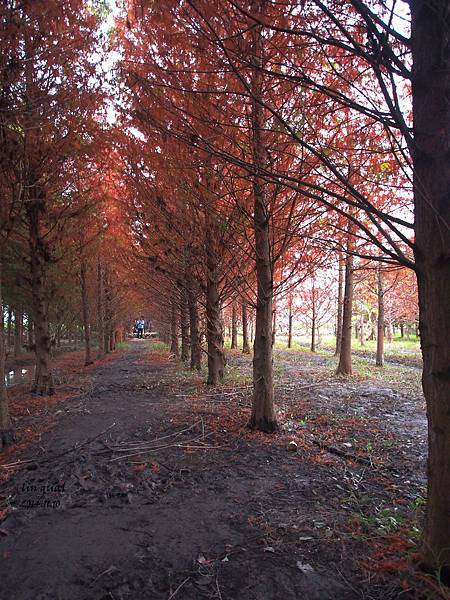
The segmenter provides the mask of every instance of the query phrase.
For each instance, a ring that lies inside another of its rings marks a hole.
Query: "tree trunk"
[[[272,315],[272,346],[276,345],[275,344],[276,338],[276,330],[277,314],[276,309],[274,309]]]
[[[207,281],[206,294],[206,315],[207,337],[208,369],[207,383],[211,385],[215,385],[223,380],[225,359],[223,347],[223,331],[221,315],[221,307],[218,283],[219,279],[217,253],[214,244],[214,230],[212,224],[207,227],[205,244],[206,252]]]
[[[361,311],[359,319],[359,339],[360,345],[361,347],[365,345],[365,336],[364,319],[364,315]]]
[[[242,302],[242,324],[243,342],[242,353],[249,354],[250,350],[248,334],[248,318],[247,301],[244,299]]]
[[[106,349],[105,347],[104,318],[104,285],[102,267],[100,259],[98,259],[97,262],[97,323],[98,343],[97,358],[101,359],[105,354]]]
[[[11,307],[8,307],[7,318],[7,340],[6,349],[10,349],[12,342],[12,311]]]
[[[342,256],[342,252],[339,252],[338,265],[339,263],[338,278],[338,290],[337,311],[336,334],[336,339],[335,356],[341,355],[340,354],[342,339],[343,311],[343,290],[344,268],[343,260]]]
[[[255,171],[253,178],[253,190],[254,212],[253,224],[256,256],[256,315],[253,366],[253,397],[251,418],[249,424],[250,428],[271,433],[277,429],[274,400],[272,346],[272,323],[273,279],[271,259],[268,208],[264,181],[259,175],[259,170],[264,168],[266,162],[266,152],[263,139],[263,131],[265,126],[263,110],[260,104],[254,99],[252,103],[252,126],[253,164]],[[262,73],[258,67],[262,65],[262,37],[261,26],[257,25],[252,32],[254,44],[253,51],[253,60],[256,67],[252,74],[252,91],[256,99],[260,98],[262,93]],[[261,2],[255,0],[254,4],[257,14],[261,8]]]
[[[377,287],[378,307],[377,330],[376,365],[382,367],[384,363],[384,328],[385,324],[384,311],[384,289],[383,274],[380,263],[377,270]]]
[[[34,326],[33,321],[30,314],[28,314],[27,317],[28,322],[27,337],[27,341],[28,347],[31,351],[31,349],[34,343],[34,339],[33,332]]]
[[[93,363],[91,356],[90,327],[90,316],[88,295],[86,277],[87,268],[85,259],[82,257],[80,265],[81,296],[82,304],[83,326],[84,332],[85,354],[85,366],[89,365]]]
[[[13,443],[14,437],[9,412],[9,408],[7,391],[5,379],[5,361],[6,357],[5,338],[3,319],[0,325],[0,450],[5,447]],[[1,313],[3,316],[2,278],[2,265],[0,260],[0,307]]]
[[[193,281],[191,280],[188,287],[189,323],[190,321],[190,345],[191,353],[190,368],[200,371],[201,369],[201,351],[202,353],[200,342],[199,323],[199,319],[197,301],[197,296]]]
[[[419,323],[423,361],[422,384],[427,405],[428,427],[428,478],[427,511],[423,543],[425,566],[438,571],[441,579],[450,580],[450,430],[450,343],[450,167],[449,159],[450,145],[450,16],[447,0],[436,0],[432,3],[421,0],[412,0],[410,4],[412,15],[413,94],[414,139],[415,252],[419,298]]]
[[[292,304],[292,297],[290,297],[289,301],[289,305],[288,326],[288,346],[289,350],[292,346],[292,335],[293,325]]]
[[[312,289],[312,325],[311,340],[311,344],[310,348],[311,352],[316,352],[316,298],[315,283],[313,278]]]
[[[170,345],[170,353],[179,359],[178,327],[177,310],[177,306],[175,300],[172,300],[171,305],[171,321],[170,323],[171,327],[170,332],[171,330],[170,340],[171,344]]]
[[[404,324],[405,323],[401,322],[399,324],[400,332],[400,336],[402,340],[404,337]]]
[[[237,313],[236,302],[237,301],[233,300],[232,305],[231,327],[231,349],[236,349],[237,347]]]
[[[28,201],[26,206],[28,222],[30,253],[31,285],[32,295],[33,317],[35,328],[35,344],[36,366],[34,380],[30,392],[44,395],[51,395],[55,392],[52,373],[50,367],[51,345],[45,284],[45,265],[47,257],[47,251],[44,240],[41,234],[41,216],[45,209],[45,199],[41,190],[38,198]]]
[[[14,357],[18,357],[21,353],[22,347],[22,326],[23,314],[21,308],[15,308],[14,313]]]
[[[189,320],[188,303],[187,294],[184,288],[181,293],[180,316],[181,338],[181,361],[186,362],[189,358]]]
[[[348,375],[352,375],[352,356],[351,352],[352,332],[352,317],[353,295],[353,255],[347,254],[345,261],[345,279],[343,303],[342,328],[342,333],[341,346],[337,371],[338,374]]]

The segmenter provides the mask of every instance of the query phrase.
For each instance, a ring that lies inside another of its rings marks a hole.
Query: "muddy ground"
[[[301,353],[278,352],[276,359],[276,392],[281,431],[273,436],[248,432],[245,426],[249,414],[251,361],[237,352],[229,356],[227,383],[215,389],[205,386],[203,376],[185,370],[156,345],[136,339],[127,350],[82,376],[81,390],[22,418],[17,448],[4,457],[0,470],[2,485],[0,500],[0,600],[192,600],[207,599],[230,600],[323,600],[445,598],[446,591],[433,579],[421,575],[414,563],[421,526],[425,491],[426,426],[423,399],[414,384],[404,391],[401,380],[391,371],[389,384],[380,384],[381,375],[341,379],[334,377],[332,358]],[[27,428],[37,430],[42,422],[42,432],[27,437]],[[290,440],[298,444],[295,453],[287,450]]]

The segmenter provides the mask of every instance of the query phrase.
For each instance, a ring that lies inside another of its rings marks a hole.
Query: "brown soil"
[[[0,600],[203,600],[322,600],[446,598],[434,579],[421,577],[413,567],[424,492],[424,414],[420,400],[412,400],[391,389],[380,390],[366,382],[320,380],[320,357],[299,357],[300,364],[286,363],[277,385],[281,431],[273,436],[247,432],[250,391],[245,382],[251,359],[232,354],[228,368],[236,383],[213,388],[205,386],[200,376],[183,371],[163,353],[149,352],[148,342],[133,341],[129,350],[95,369],[92,382],[85,378],[82,392],[46,406],[45,415],[35,413],[35,420],[50,419],[52,426],[24,447],[9,453],[0,470],[4,482],[1,497],[4,520],[0,525]],[[287,451],[287,443],[293,440],[299,445],[296,452]]]

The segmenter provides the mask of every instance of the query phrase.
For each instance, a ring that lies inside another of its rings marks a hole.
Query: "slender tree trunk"
[[[315,283],[313,278],[312,291],[312,323],[311,340],[311,344],[310,348],[311,352],[316,352],[316,317],[317,319],[316,312],[316,296]]]
[[[21,308],[15,308],[14,313],[14,355],[16,358],[21,354],[22,346],[22,324],[23,314]]]
[[[170,353],[179,359],[178,327],[177,308],[176,302],[172,299],[171,306],[171,335],[170,339],[171,343],[170,346]]]
[[[273,309],[272,318],[272,348],[275,344],[276,338],[276,330],[277,314],[276,309]]]
[[[337,310],[336,333],[336,339],[335,356],[338,356],[340,354],[342,339],[343,305],[343,290],[344,268],[344,264],[342,254],[340,251],[338,261],[339,265],[338,276],[338,289]]]
[[[8,307],[7,320],[7,343],[6,347],[8,350],[11,346],[12,342],[12,311],[11,307]]]
[[[364,346],[365,344],[365,340],[364,321],[364,315],[361,311],[359,319],[359,336],[360,346]]]
[[[201,351],[199,325],[199,320],[196,289],[195,289],[193,281],[191,279],[188,289],[189,318],[190,326],[190,345],[191,353],[190,368],[200,371],[201,369]]]
[[[419,297],[419,322],[423,360],[422,384],[427,405],[428,427],[428,478],[427,511],[423,543],[425,563],[430,569],[439,570],[440,579],[450,581],[450,412],[449,408],[450,386],[450,174],[449,154],[450,150],[450,17],[448,0],[436,0],[432,3],[421,0],[412,0],[410,4],[412,16],[413,96],[414,140],[415,255]]]
[[[242,352],[245,354],[249,354],[250,350],[248,332],[248,314],[247,301],[244,299],[242,302],[242,323],[243,343]]]
[[[45,284],[45,264],[47,253],[44,240],[41,234],[41,216],[45,209],[45,199],[41,190],[39,198],[28,201],[26,208],[27,212],[29,233],[31,281],[33,316],[35,327],[35,347],[36,363],[35,376],[31,389],[32,393],[37,393],[43,395],[51,395],[55,392],[52,373],[50,367],[51,345]]]
[[[106,350],[105,345],[104,322],[104,282],[101,262],[99,258],[97,261],[97,321],[98,343],[97,358],[101,359],[104,355]]]
[[[82,302],[83,326],[84,332],[85,354],[85,365],[89,365],[93,363],[91,356],[90,324],[90,315],[88,294],[87,287],[86,274],[87,268],[85,259],[82,257],[80,265],[81,298]]]
[[[5,447],[13,443],[14,439],[13,430],[9,413],[9,408],[7,390],[5,380],[5,362],[6,356],[5,337],[3,318],[0,325],[0,450]],[[0,260],[0,308],[1,314],[3,317],[2,275],[2,264]]]
[[[231,328],[231,349],[236,349],[237,347],[237,311],[236,302],[237,301],[233,300],[232,305]]]
[[[181,361],[186,362],[189,358],[189,314],[187,294],[185,289],[183,288],[181,295],[180,315],[181,337]]]
[[[206,252],[207,281],[206,292],[206,314],[207,336],[208,368],[207,384],[215,385],[223,380],[225,359],[223,345],[224,341],[221,314],[221,307],[218,283],[219,278],[217,253],[214,243],[214,229],[211,223],[207,227],[205,244]]]
[[[292,297],[290,297],[289,302],[288,326],[288,343],[287,347],[290,349],[292,346],[292,342],[293,324],[292,303]]]
[[[401,321],[399,325],[400,329],[400,336],[402,340],[404,337],[404,323],[402,322]]]
[[[30,314],[27,315],[28,319],[27,340],[27,344],[29,349],[31,350],[34,343],[34,339],[33,332],[34,326],[33,321]]]
[[[382,367],[384,363],[384,329],[385,325],[384,310],[384,289],[383,274],[380,263],[377,269],[377,289],[378,307],[377,330],[376,364],[376,366]]]
[[[103,275],[103,303],[104,325],[104,345],[105,353],[111,352],[112,341],[111,338],[112,321],[111,300],[111,294],[109,278],[108,273],[108,269],[106,266],[102,269]]]
[[[255,171],[253,182],[254,215],[253,222],[256,257],[256,317],[253,364],[253,397],[251,417],[249,424],[250,428],[267,432],[274,432],[277,428],[274,400],[272,346],[272,323],[273,279],[271,259],[268,207],[263,179],[259,175],[259,170],[264,168],[266,161],[266,152],[263,139],[264,121],[263,109],[257,101],[253,99],[252,106],[252,128],[253,164]],[[254,42],[253,53],[253,59],[256,67],[252,74],[252,91],[256,99],[260,98],[262,93],[262,74],[258,67],[262,65],[262,48],[263,44],[261,26],[254,26],[252,34]],[[258,0],[253,3],[257,13],[262,9],[262,3]]]
[[[337,371],[338,374],[348,375],[352,375],[352,356],[351,352],[352,330],[352,318],[353,296],[353,255],[347,254],[345,261],[345,279],[343,303],[342,332],[341,346]]]

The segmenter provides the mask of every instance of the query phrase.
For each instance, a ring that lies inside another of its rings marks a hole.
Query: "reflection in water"
[[[34,371],[34,366],[29,368],[17,368],[8,372],[5,376],[5,382],[7,386],[12,386],[20,384],[28,383],[33,375]]]

